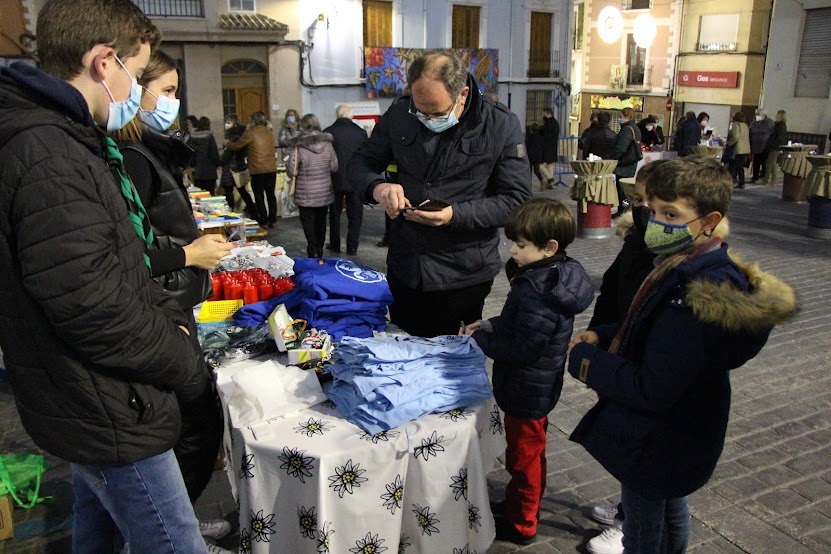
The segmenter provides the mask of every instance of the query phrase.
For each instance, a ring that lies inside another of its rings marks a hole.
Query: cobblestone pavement
[[[734,251],[788,281],[798,292],[803,310],[793,322],[776,328],[762,352],[746,366],[732,372],[733,404],[725,449],[713,479],[691,497],[692,533],[689,551],[698,554],[731,552],[768,553],[831,552],[831,356],[828,339],[831,323],[831,243],[805,237],[808,205],[781,202],[781,185],[769,188],[750,185],[733,196],[730,244]],[[538,542],[520,550],[531,553],[585,552],[585,542],[601,530],[587,515],[593,504],[618,498],[619,486],[581,447],[568,441],[569,433],[592,404],[595,395],[569,377],[561,399],[550,417],[548,456],[548,486],[542,506]],[[15,513],[18,533],[30,536],[0,542],[0,552],[69,552],[69,526],[72,498],[69,465],[49,456],[52,466],[45,479],[42,492],[55,496],[55,504]],[[619,238],[577,240],[567,252],[582,262],[597,284],[621,245]],[[8,383],[0,383],[1,450],[18,451],[35,449],[18,420]],[[196,506],[199,517],[227,517],[236,525],[235,507],[224,473],[219,470]],[[384,229],[381,209],[366,208],[360,250],[353,260],[383,270],[386,250],[376,246]],[[271,243],[284,245],[291,256],[304,255],[305,243],[297,219],[282,220],[270,234]],[[502,274],[486,301],[485,316],[497,315],[509,288]],[[489,474],[489,486],[496,497],[501,495],[508,477],[503,469]],[[497,554],[518,550],[514,544],[497,542],[487,552]],[[543,193],[573,205],[563,188]],[[575,329],[585,328],[592,310],[578,317]],[[234,535],[220,543],[230,549],[235,544]],[[509,244],[503,240],[503,259]]]

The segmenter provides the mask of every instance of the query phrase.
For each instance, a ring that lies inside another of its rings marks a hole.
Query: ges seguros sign
[[[720,88],[734,88],[738,87],[739,72],[715,72],[693,71],[679,71],[678,83],[680,86],[695,87]]]

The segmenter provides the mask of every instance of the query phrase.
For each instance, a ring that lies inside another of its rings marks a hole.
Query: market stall
[[[237,299],[231,309],[217,310],[207,301],[199,311],[219,311],[218,317],[200,317],[200,336],[208,361],[214,368],[226,418],[226,470],[240,508],[240,552],[292,553],[383,551],[444,552],[485,551],[496,537],[489,503],[486,476],[506,447],[501,415],[493,399],[483,353],[469,337],[449,336],[423,340],[388,327],[378,311],[392,300],[383,274],[349,260],[300,258],[287,265],[285,254],[269,255],[269,246],[261,245],[257,253],[239,249],[215,279],[219,294],[239,294],[239,280],[268,279],[256,270],[267,264],[269,277],[282,279],[291,274],[292,289],[262,301],[246,303]],[[282,259],[280,269],[266,258]]]

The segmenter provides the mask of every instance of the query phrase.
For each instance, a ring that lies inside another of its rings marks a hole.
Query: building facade
[[[765,78],[762,91],[762,104],[772,113],[780,109],[786,110],[788,130],[828,138],[831,124],[831,0],[776,0],[773,9],[765,69]]]
[[[754,111],[761,103],[772,3],[768,0],[699,0],[695,2],[685,2],[681,19],[680,48],[678,59],[674,93],[677,110],[676,117],[688,111],[707,112],[715,136],[726,136],[733,112],[744,111],[748,121],[753,121]]]
[[[571,122],[571,133],[577,134],[588,126],[591,111],[612,111],[613,128],[617,129],[617,112],[624,107],[632,107],[636,113],[636,120],[653,114],[666,132],[671,128],[671,96],[675,70],[675,60],[679,50],[679,32],[684,3],[680,0],[661,2],[650,0],[627,0],[609,3],[602,0],[585,0],[575,4],[576,25],[572,57],[572,68],[575,94]]]

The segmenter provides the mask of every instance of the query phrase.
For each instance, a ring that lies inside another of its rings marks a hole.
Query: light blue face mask
[[[112,101],[109,105],[109,110],[106,128],[108,132],[118,131],[122,128],[134,118],[140,109],[141,93],[142,89],[135,78],[129,72],[119,58],[115,55],[115,59],[132,80],[130,96],[125,101],[115,101],[114,97],[105,81],[102,82]]]
[[[423,114],[411,106],[410,113],[413,113],[425,127],[434,133],[440,133],[447,130],[456,125],[459,121],[455,114],[455,110],[461,97],[459,96],[451,109],[449,114],[445,116],[433,117],[431,118]]]
[[[155,130],[162,132],[166,131],[173,123],[178,115],[180,104],[180,99],[172,99],[166,96],[157,96],[145,88],[146,92],[157,98],[156,108],[152,111],[140,110],[139,115],[142,121]]]

